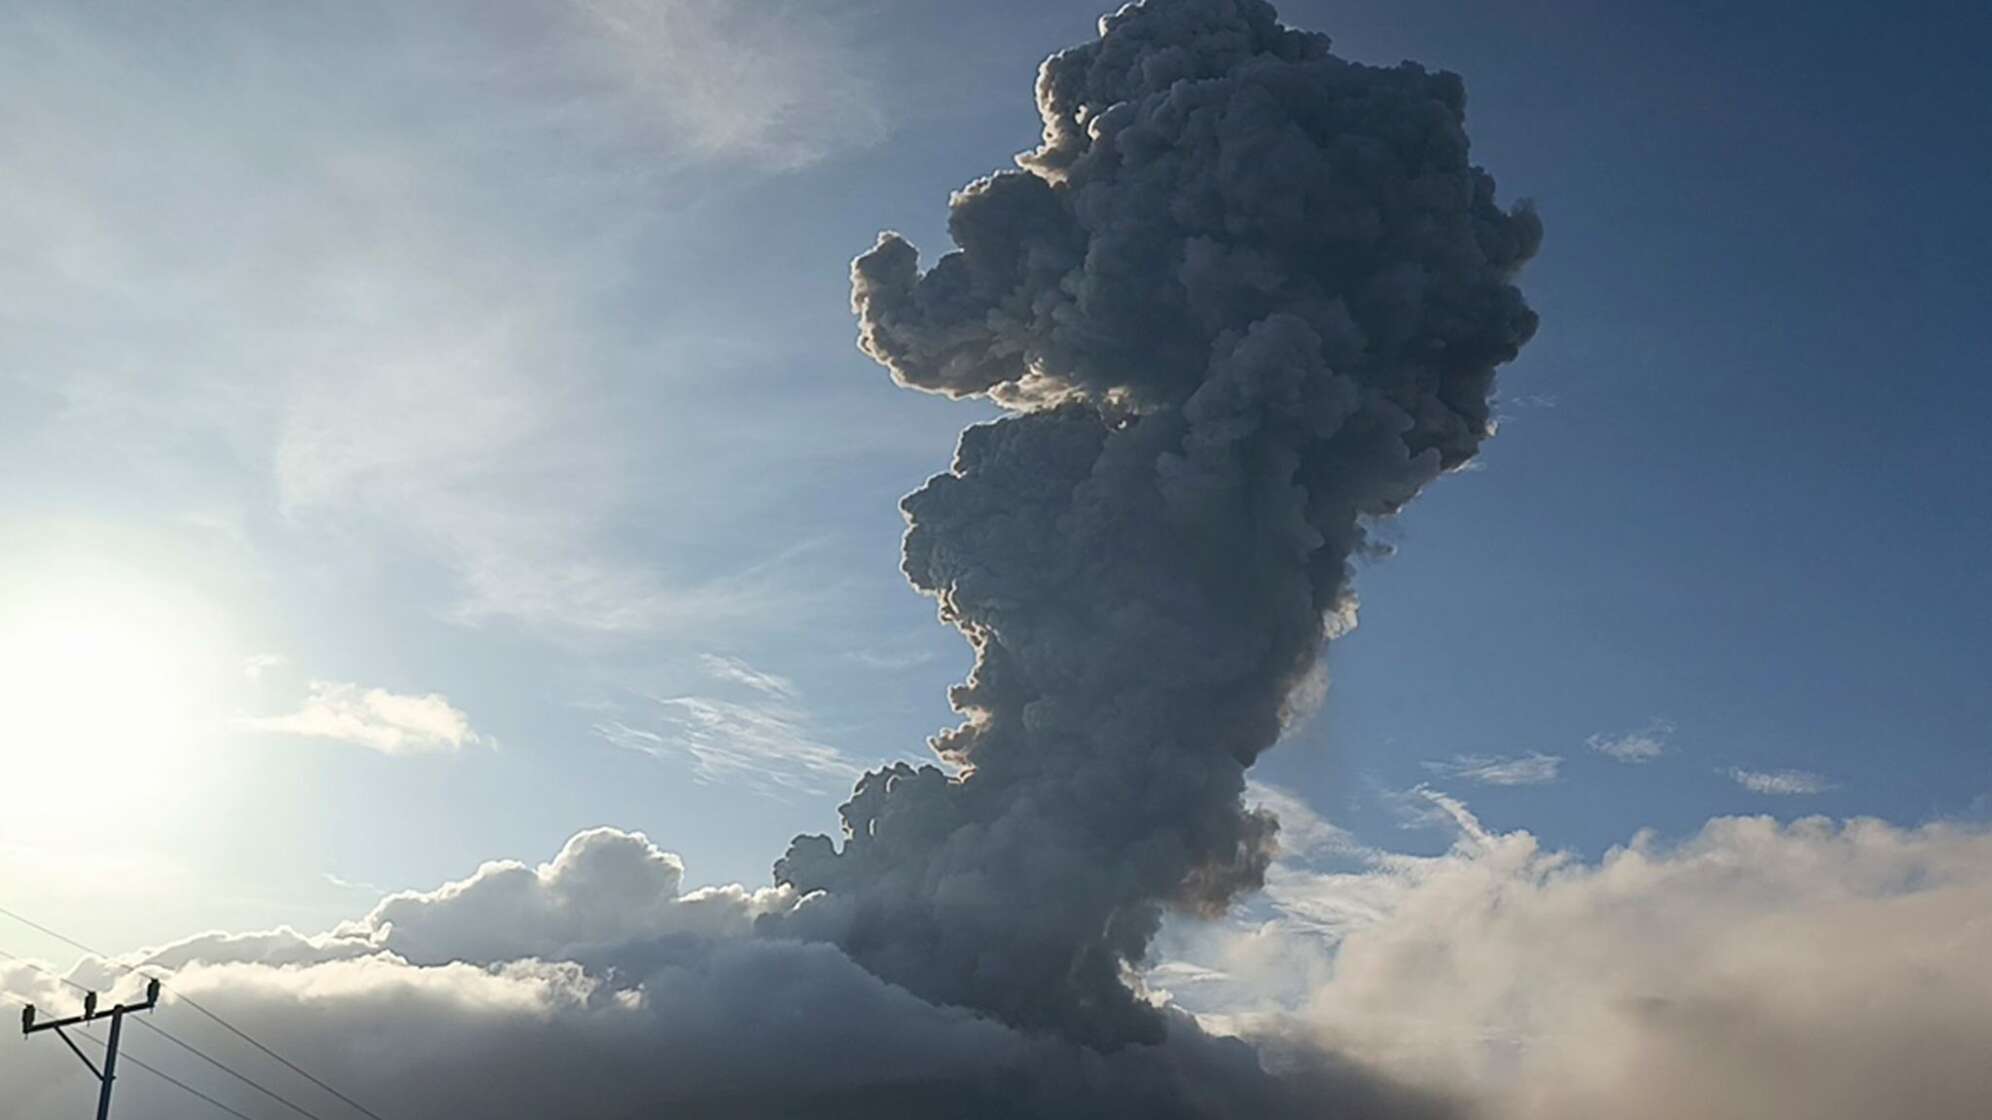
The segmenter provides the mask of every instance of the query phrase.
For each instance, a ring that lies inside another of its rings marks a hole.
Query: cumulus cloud
[[[1372,1062],[1396,1077],[1473,1102],[1475,1114],[1495,1118],[1808,1116],[1831,1120],[1879,1116],[1973,1117],[1992,1107],[1992,1075],[1981,1061],[1992,1035],[1992,834],[1943,824],[1907,829],[1872,820],[1780,822],[1758,817],[1717,819],[1675,846],[1642,833],[1593,864],[1542,848],[1527,832],[1491,834],[1476,822],[1439,858],[1374,853],[1360,870],[1333,874],[1290,863],[1274,868],[1268,914],[1184,934],[1182,966],[1156,977],[1215,1025],[1288,1034]]]
[[[1591,750],[1624,763],[1646,763],[1659,757],[1667,751],[1667,739],[1675,729],[1669,721],[1656,720],[1645,728],[1616,735],[1599,734],[1591,736],[1587,743]]]
[[[249,730],[334,740],[392,755],[459,752],[466,747],[487,744],[489,740],[472,729],[468,716],[440,693],[400,694],[347,682],[312,681],[308,696],[298,711],[285,715],[243,718],[237,721],[240,727]]]
[[[1424,768],[1440,777],[1463,779],[1486,785],[1507,786],[1532,785],[1552,783],[1558,779],[1562,757],[1536,752],[1520,756],[1458,755],[1447,761],[1428,761],[1421,764]]]
[[[1814,772],[1796,769],[1785,769],[1762,771],[1733,767],[1727,771],[1728,776],[1739,785],[1753,792],[1775,796],[1797,796],[1818,794],[1833,789],[1835,785],[1824,776]]]
[[[797,897],[784,887],[750,890],[734,885],[683,891],[683,862],[641,834],[601,827],[574,835],[552,861],[534,867],[517,861],[489,861],[468,877],[430,890],[389,893],[364,918],[344,923],[328,934],[307,936],[284,930],[244,935],[207,934],[147,954],[146,962],[178,969],[195,962],[222,963],[304,964],[388,953],[416,964],[467,963],[490,966],[527,958],[576,960],[589,949],[685,934],[710,938],[747,936],[758,915],[792,907]]]

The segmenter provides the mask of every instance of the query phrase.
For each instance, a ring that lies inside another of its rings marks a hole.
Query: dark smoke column
[[[1314,663],[1331,618],[1350,611],[1349,566],[1367,519],[1391,514],[1441,472],[1465,464],[1488,434],[1494,367],[1515,357],[1537,322],[1511,280],[1541,238],[1533,213],[1497,207],[1491,177],[1469,164],[1461,79],[1413,65],[1376,69],[1333,57],[1326,36],[1284,28],[1260,0],[1150,0],[1103,19],[1100,41],[1049,58],[1037,78],[1043,145],[953,198],[949,229],[958,249],[921,274],[912,245],[888,232],[852,268],[863,348],[914,389],[998,400],[1015,415],[964,432],[953,467],[906,498],[905,574],[975,646],[977,667],[950,697],[966,721],[933,743],[963,774],[903,766],[866,775],[842,812],[848,838],[798,837],[775,873],[799,889],[827,891],[796,919],[877,973],[922,995],[1101,1047],[1159,1040],[1163,1019],[1128,990],[1121,973],[1142,956],[1166,907],[1213,913],[1262,881],[1277,823],[1241,806],[1245,770],[1280,734],[1289,696]]]

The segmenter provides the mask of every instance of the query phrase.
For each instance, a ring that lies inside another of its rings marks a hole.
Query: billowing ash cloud
[[[1364,546],[1363,520],[1393,513],[1439,473],[1465,464],[1488,434],[1494,368],[1515,356],[1537,322],[1511,281],[1541,237],[1532,212],[1497,207],[1492,178],[1469,163],[1461,79],[1415,67],[1373,68],[1334,57],[1325,36],[1282,27],[1262,0],[1151,0],[1102,19],[1100,40],[1050,57],[1036,83],[1045,139],[1012,170],[969,184],[951,202],[953,250],[922,274],[913,246],[890,232],[852,266],[862,347],[910,388],[997,400],[1014,414],[964,432],[953,467],[905,499],[904,571],[977,650],[975,670],[950,696],[965,722],[933,743],[959,774],[901,765],[865,776],[842,812],[847,838],[799,837],[775,870],[781,883],[826,894],[775,925],[833,939],[867,969],[936,1003],[967,1006],[1100,1048],[1160,1040],[1165,1018],[1123,982],[1170,908],[1210,914],[1263,880],[1277,822],[1240,804],[1246,767],[1279,736],[1289,698],[1313,665],[1330,620],[1350,612],[1349,562]]]

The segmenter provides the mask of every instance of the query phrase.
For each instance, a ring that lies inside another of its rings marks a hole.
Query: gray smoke
[[[1326,36],[1285,28],[1263,0],[1149,0],[1102,19],[1100,40],[1050,57],[1036,82],[1043,144],[953,197],[949,226],[956,248],[923,274],[910,243],[890,232],[852,265],[862,348],[913,389],[996,400],[1013,415],[964,431],[953,467],[905,499],[904,572],[976,649],[976,667],[950,699],[965,721],[932,744],[957,771],[900,765],[866,775],[842,811],[845,840],[800,836],[775,868],[779,882],[823,895],[771,925],[835,942],[870,971],[933,1002],[981,1009],[1008,1024],[1106,1049],[1161,1040],[1167,1020],[1124,982],[1169,908],[1211,914],[1262,882],[1278,824],[1241,804],[1245,769],[1280,736],[1290,697],[1313,666],[1331,620],[1351,611],[1350,562],[1365,547],[1364,521],[1393,513],[1438,474],[1466,463],[1489,432],[1494,367],[1515,357],[1537,322],[1511,281],[1541,238],[1533,212],[1496,206],[1492,178],[1469,162],[1461,79],[1408,64],[1380,69],[1335,58]]]

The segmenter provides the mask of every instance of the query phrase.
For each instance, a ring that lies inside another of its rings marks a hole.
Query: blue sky
[[[0,735],[23,809],[0,825],[0,880],[19,909],[113,950],[211,928],[326,927],[392,888],[433,885],[499,856],[541,860],[586,826],[639,828],[684,857],[691,881],[761,883],[792,833],[827,830],[855,769],[921,753],[969,653],[898,574],[899,497],[946,464],[958,429],[994,411],[899,390],[854,347],[846,265],[886,227],[938,252],[949,192],[1036,141],[1028,78],[1046,51],[1091,35],[1090,4],[728,4],[346,6],[336,15],[199,7],[172,15],[17,5],[0,35],[0,301],[0,564],[9,664],[41,700]],[[1683,838],[1722,814],[1984,820],[1992,784],[1986,662],[1984,305],[1992,84],[1976,55],[1988,18],[1960,3],[1906,21],[1879,6],[1661,5],[1627,14],[1568,4],[1288,3],[1282,13],[1364,62],[1413,57],[1466,75],[1474,149],[1508,196],[1538,200],[1548,237],[1522,282],[1544,326],[1502,381],[1502,434],[1384,531],[1397,553],[1361,572],[1361,626],[1331,648],[1326,703],[1254,772],[1378,849],[1438,853],[1455,839],[1405,808],[1418,786],[1469,801],[1481,822],[1593,858],[1647,826]],[[121,652],[45,655],[49,635],[82,632]]]

